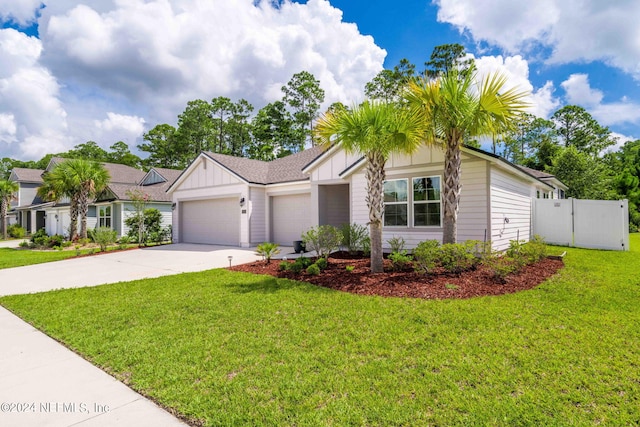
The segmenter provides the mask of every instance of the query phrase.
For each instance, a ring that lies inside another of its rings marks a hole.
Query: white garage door
[[[188,243],[193,243],[227,245],[238,246],[240,233],[240,208],[237,197],[236,198],[220,199],[189,201],[181,203],[181,242]]]
[[[311,199],[310,194],[297,194],[291,195],[275,196],[271,198],[271,210],[272,238],[273,242],[283,245],[291,246],[293,241],[301,240],[301,234],[309,229],[312,225],[310,207]]]

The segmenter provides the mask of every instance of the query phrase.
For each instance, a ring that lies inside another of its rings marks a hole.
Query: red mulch
[[[526,266],[518,273],[507,276],[506,283],[500,283],[485,266],[481,266],[474,270],[455,275],[440,271],[427,275],[422,275],[411,271],[393,272],[390,261],[385,259],[385,273],[370,274],[368,258],[351,258],[342,252],[330,257],[327,269],[316,276],[309,275],[304,271],[298,274],[288,271],[279,271],[279,260],[266,264],[262,261],[231,267],[229,270],[271,275],[276,277],[302,281],[337,290],[362,295],[375,295],[389,297],[407,297],[431,299],[468,298],[489,295],[498,295],[516,292],[536,287],[563,267],[563,261],[554,259],[545,259],[533,265]],[[350,272],[346,270],[345,266],[355,266],[354,270]]]

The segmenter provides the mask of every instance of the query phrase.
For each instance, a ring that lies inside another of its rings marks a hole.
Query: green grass
[[[77,256],[75,250],[59,251],[54,250],[48,251],[37,251],[9,248],[0,248],[0,269],[16,267],[49,262],[61,260]]]
[[[0,298],[0,303],[156,401],[206,425],[292,425],[301,426],[394,425],[580,426],[589,425],[639,425],[640,417],[640,237],[632,235],[632,253],[567,249],[566,268],[557,276],[533,290],[510,295],[463,300],[432,301],[355,296],[297,282],[219,270],[96,287]]]
[[[76,249],[56,250],[37,250],[10,248],[0,248],[0,269],[18,267],[63,260],[78,256]],[[100,253],[98,248],[92,249],[80,249],[80,255],[95,254]],[[122,250],[117,246],[112,246],[107,248],[107,252]],[[129,244],[127,248],[137,247],[137,245]]]

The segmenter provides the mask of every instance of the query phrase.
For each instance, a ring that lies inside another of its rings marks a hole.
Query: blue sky
[[[63,151],[91,139],[105,148],[122,139],[133,148],[140,143],[143,133],[160,123],[174,124],[189,100],[227,96],[235,100],[245,98],[258,108],[281,97],[280,87],[295,73],[304,70],[314,73],[327,93],[326,105],[338,100],[349,104],[362,100],[364,84],[384,67],[391,68],[405,57],[421,68],[437,44],[460,43],[473,55],[481,73],[498,70],[508,75],[510,83],[531,92],[532,113],[545,117],[567,104],[583,105],[600,123],[609,127],[621,141],[640,138],[640,30],[635,20],[640,14],[640,3],[635,0],[540,0],[524,4],[510,0],[406,0],[397,5],[382,0],[311,0],[292,3],[286,1],[164,0],[25,0],[0,2],[0,156],[34,160],[49,152]]]

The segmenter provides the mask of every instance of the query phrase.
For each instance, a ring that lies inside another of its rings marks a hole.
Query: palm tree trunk
[[[78,198],[79,200],[78,206],[79,214],[81,219],[80,230],[80,236],[83,240],[87,238],[87,222],[88,200],[88,192],[84,189],[80,193]]]
[[[78,211],[78,202],[77,195],[74,194],[71,198],[70,211],[70,222],[69,237],[70,241],[75,241],[78,237],[77,227]]]
[[[457,239],[457,218],[461,188],[461,150],[457,138],[453,137],[453,141],[448,141],[446,150],[444,176],[443,200],[444,204],[443,235],[443,243],[456,243]]]
[[[378,152],[370,152],[367,156],[367,167],[365,176],[367,181],[367,193],[366,200],[369,210],[370,240],[371,252],[370,257],[370,267],[372,273],[379,273],[383,271],[382,232],[384,210],[383,185],[385,178],[385,172],[384,168],[386,160],[384,156]]]
[[[0,217],[2,221],[3,239],[7,240],[7,216],[8,204],[6,200],[7,199],[2,198],[2,200],[0,200]]]

